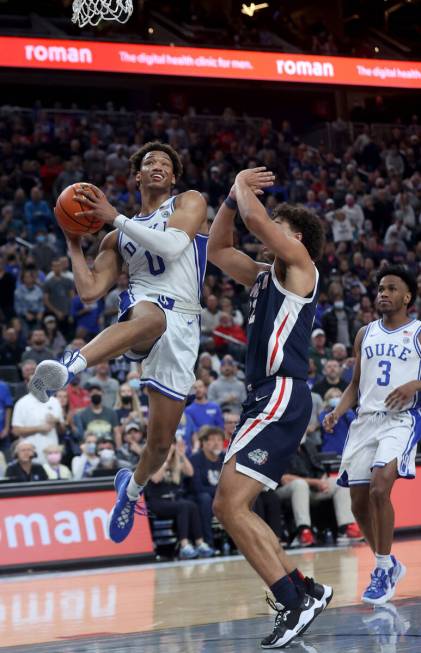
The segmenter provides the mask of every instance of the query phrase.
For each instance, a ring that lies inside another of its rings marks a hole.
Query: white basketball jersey
[[[128,290],[120,295],[120,313],[124,313],[128,308],[139,301],[139,296],[158,302],[164,307],[177,310],[177,305],[190,308],[192,312],[200,313],[200,302],[202,287],[206,269],[208,236],[199,234],[191,242],[179,257],[173,261],[167,261],[149,251],[128,237],[123,232],[119,232],[118,241],[118,249],[128,268],[129,280]],[[175,209],[175,197],[171,197],[162,204],[158,209],[148,216],[134,216],[133,220],[149,228],[164,231],[171,215]]]
[[[388,410],[385,406],[385,399],[394,389],[410,381],[420,379],[421,365],[421,348],[418,338],[421,331],[421,321],[413,320],[397,329],[391,331],[385,328],[381,319],[368,324],[361,346],[361,372],[359,388],[359,414],[379,412],[384,412]],[[407,410],[421,407],[420,392],[399,410]]]

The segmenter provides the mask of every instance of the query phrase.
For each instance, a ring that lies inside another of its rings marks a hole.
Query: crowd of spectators
[[[184,119],[161,111],[146,115],[117,112],[12,109],[0,107],[0,443],[0,476],[13,480],[78,479],[111,475],[121,467],[134,467],[142,453],[148,418],[148,394],[140,390],[139,370],[123,357],[103,363],[72,380],[71,384],[43,405],[27,392],[26,384],[40,360],[60,356],[66,344],[77,349],[117,318],[119,293],[127,288],[127,272],[121,273],[116,286],[104,299],[86,304],[77,296],[65,242],[52,214],[57,195],[69,184],[83,180],[98,184],[121,213],[131,216],[140,210],[140,197],[134,179],[128,175],[128,158],[142,143],[154,139],[170,143],[181,155],[185,171],[173,193],[194,187],[207,198],[210,225],[240,168],[265,165],[276,173],[276,184],[263,198],[269,216],[279,201],[300,202],[317,214],[324,224],[327,238],[324,255],[320,263],[321,291],[311,342],[308,384],[312,390],[313,412],[306,437],[309,445],[329,455],[341,455],[352,410],[342,417],[331,435],[322,429],[323,416],[337,403],[353,372],[352,344],[358,328],[376,318],[376,273],[388,263],[405,263],[418,280],[419,295],[410,314],[421,317],[421,130],[415,118],[409,128],[398,124],[383,129],[381,139],[366,124],[352,140],[344,131],[330,149],[323,143],[316,149],[303,142],[289,122],[238,118],[230,108],[217,117],[196,116],[192,109]],[[246,344],[247,292],[209,263],[204,287],[201,346],[191,400],[177,431],[177,442],[165,465],[152,480],[147,492],[157,514],[174,514],[183,557],[208,554],[213,545],[211,505],[224,450],[237,422],[246,393],[244,381],[244,356]],[[307,502],[336,495],[324,479],[326,470],[314,469],[314,482],[299,481],[296,461],[276,493],[267,493],[259,502],[259,511],[273,513],[298,486],[301,504],[307,506],[299,519],[309,522]],[[237,219],[235,242],[252,257],[261,257],[261,247]],[[105,231],[82,238],[85,256],[91,265]],[[342,497],[337,516],[339,527],[349,525],[349,506]]]

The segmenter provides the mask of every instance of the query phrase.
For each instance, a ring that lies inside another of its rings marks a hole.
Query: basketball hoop
[[[89,24],[93,26],[98,25],[101,20],[112,20],[124,23],[128,21],[133,11],[133,0],[73,0],[73,13],[72,22],[76,23],[81,28]]]

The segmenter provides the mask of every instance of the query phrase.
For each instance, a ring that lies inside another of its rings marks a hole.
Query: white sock
[[[393,562],[391,558],[391,555],[381,555],[376,553],[375,555],[376,559],[376,567],[378,567],[385,570],[386,571],[393,567]]]
[[[126,492],[129,498],[129,499],[133,501],[138,499],[144,487],[145,486],[137,484],[134,479],[134,475],[133,473],[128,484]]]
[[[74,374],[78,374],[83,371],[87,368],[87,362],[84,356],[79,352],[77,356],[74,361],[71,362],[68,366],[68,370]]]

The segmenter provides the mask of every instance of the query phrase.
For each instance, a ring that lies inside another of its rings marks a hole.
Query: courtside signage
[[[153,552],[153,548],[148,519],[144,517],[137,518],[133,531],[123,543],[117,545],[108,538],[106,527],[108,515],[115,501],[115,491],[90,492],[9,498],[2,498],[0,502],[0,567],[14,565],[56,561],[75,560],[102,557],[120,557],[129,554],[144,554]]]
[[[5,67],[75,70],[124,73],[185,76],[202,78],[258,80],[269,81],[408,88],[421,88],[421,62],[415,62],[320,56],[298,54],[210,49],[151,45],[44,39],[35,39],[16,37],[0,37],[0,66]]]

